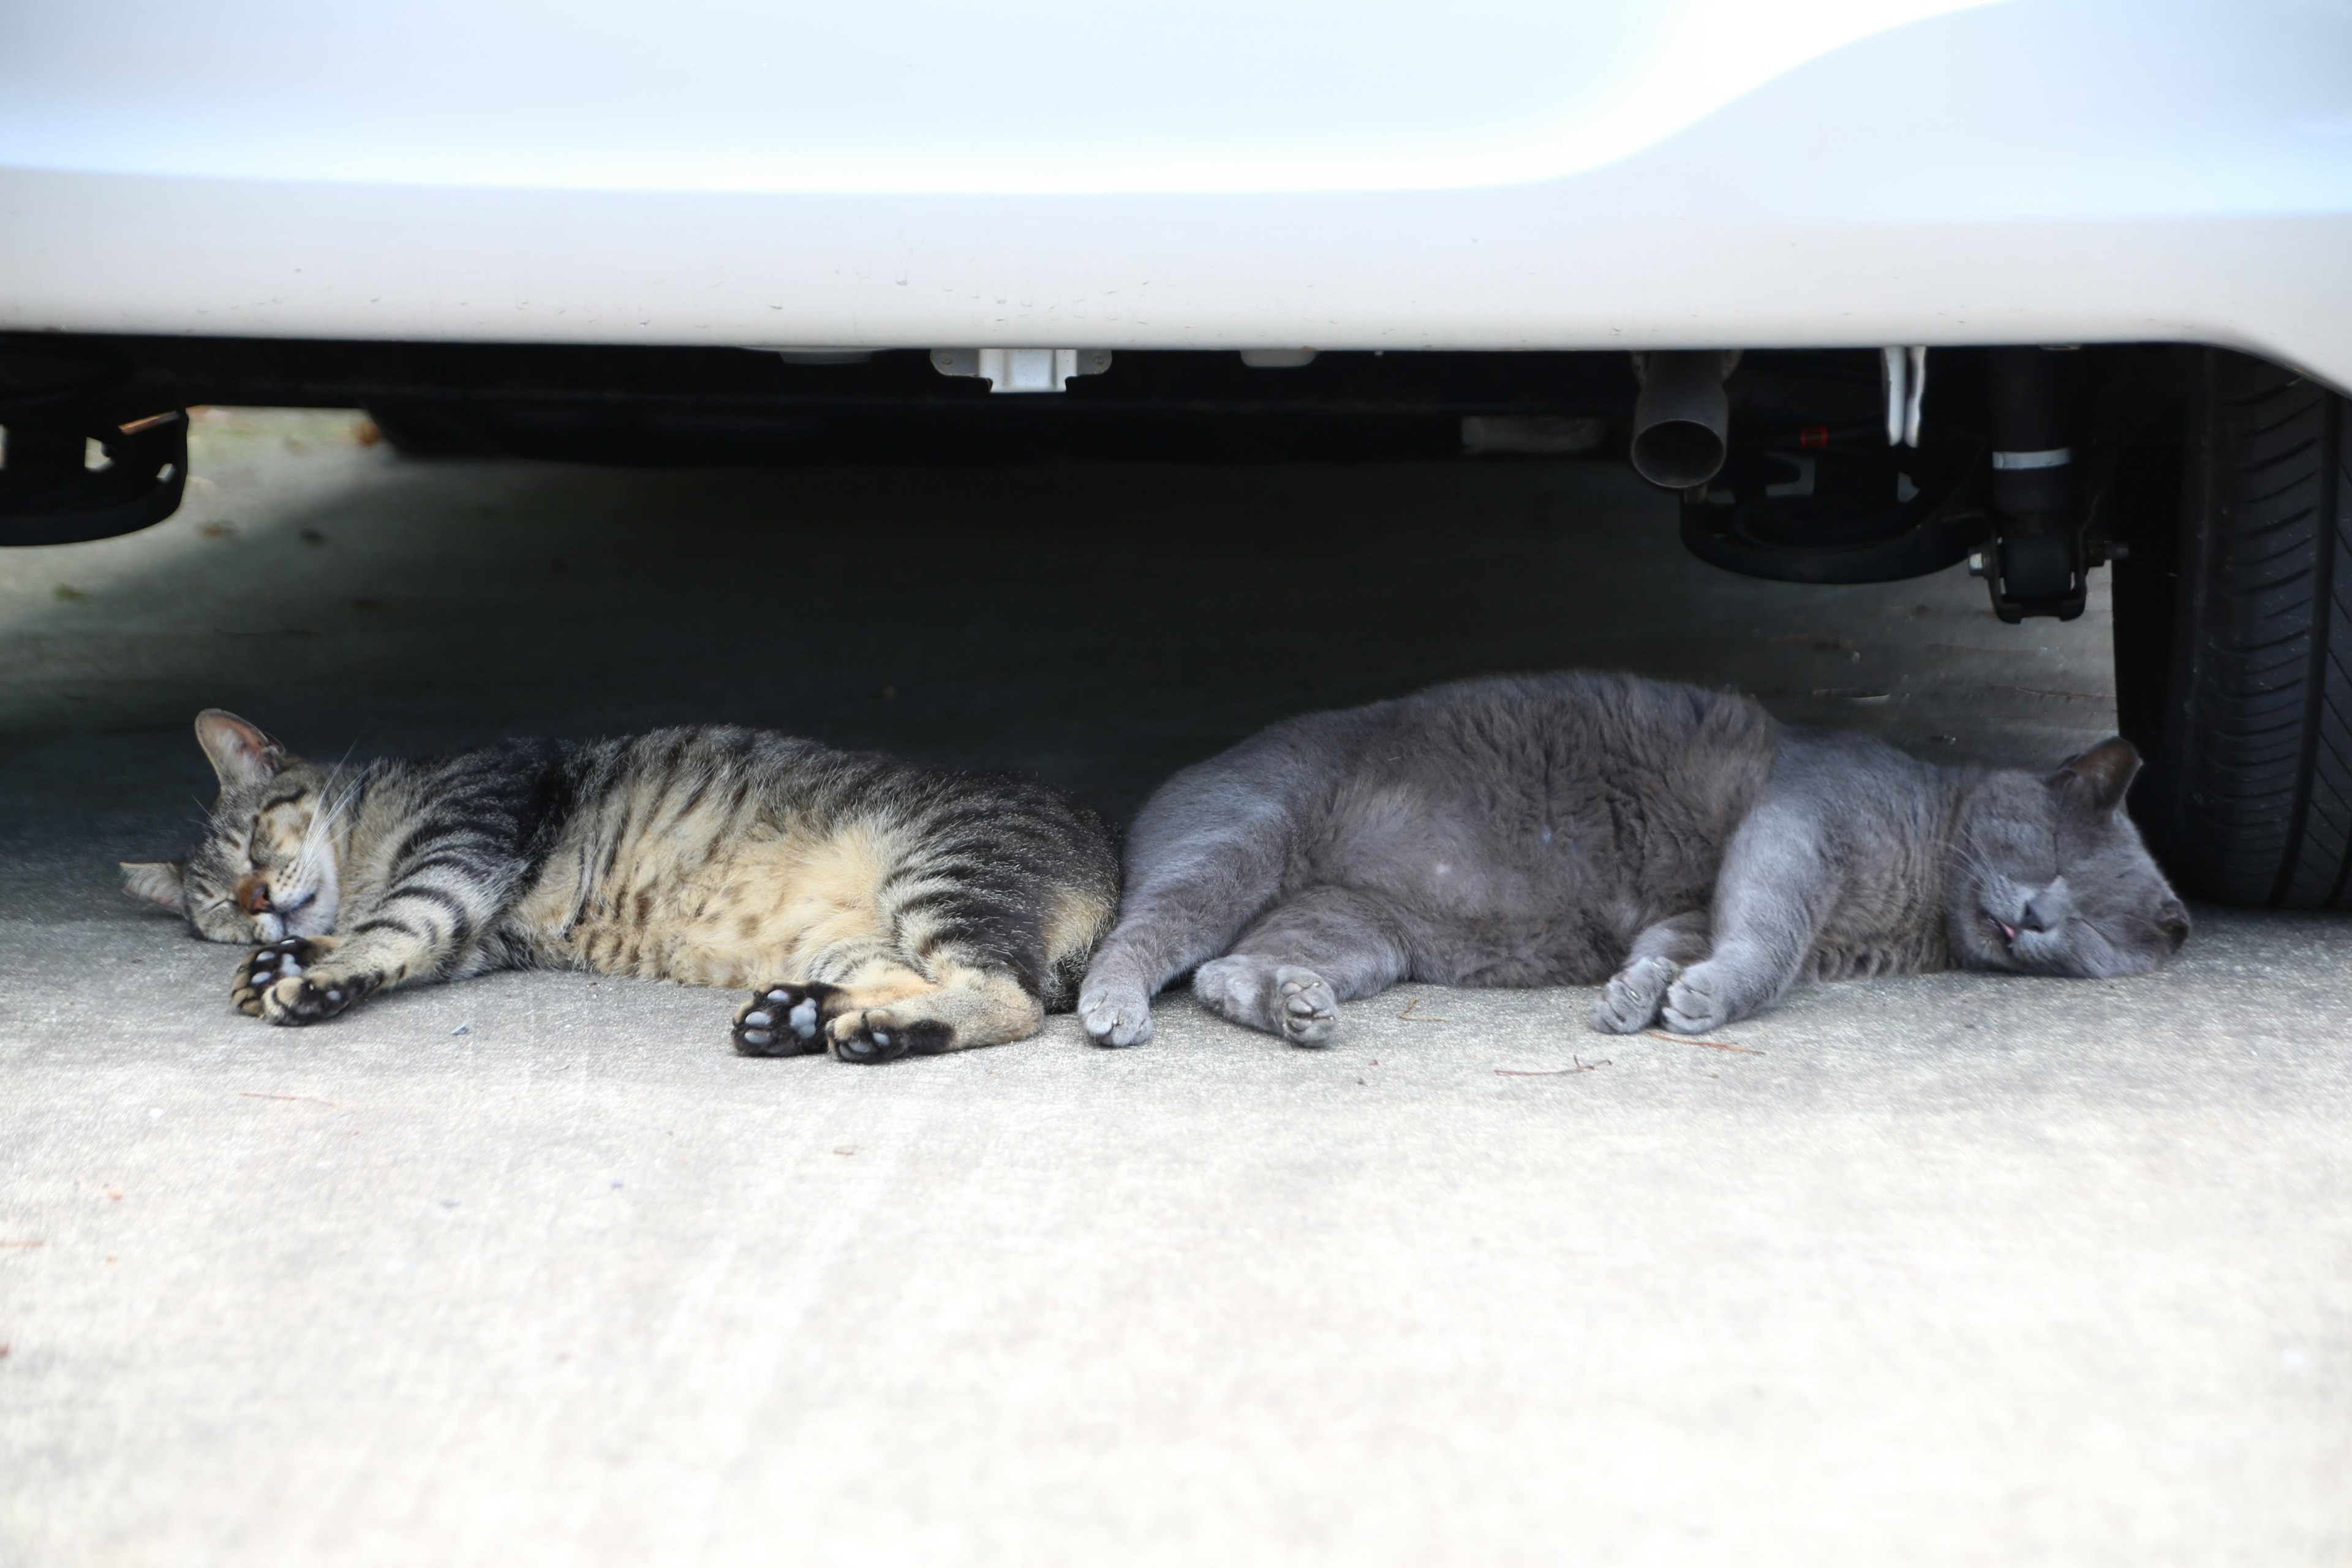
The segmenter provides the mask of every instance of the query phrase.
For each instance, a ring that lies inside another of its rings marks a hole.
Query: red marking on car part
[[[1829,441],[1830,430],[1827,425],[1816,424],[1802,427],[1799,436],[1801,447],[1811,448],[1825,447]]]

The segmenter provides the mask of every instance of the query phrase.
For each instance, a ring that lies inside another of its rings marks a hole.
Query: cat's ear
[[[125,879],[123,890],[126,894],[176,910],[182,908],[184,864],[174,861],[157,863],[119,863]]]
[[[2119,805],[2142,764],[2140,755],[2127,740],[2116,735],[2068,761],[2046,780],[2050,787],[2078,800],[2097,812],[2111,812]]]
[[[278,743],[254,726],[233,714],[220,710],[205,710],[194,723],[197,739],[211,762],[224,788],[257,784],[275,776],[285,766],[286,754]]]

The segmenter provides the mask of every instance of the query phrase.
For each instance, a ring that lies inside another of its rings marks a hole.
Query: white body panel
[[[730,0],[350,10],[250,3],[216,7],[20,5],[0,19],[0,329],[390,339],[920,347],[1540,349],[2185,340],[2247,348],[2352,387],[2352,10],[2340,4],[2113,5],[2068,0],[1596,4],[1130,9],[1047,0],[1013,6],[788,7]]]

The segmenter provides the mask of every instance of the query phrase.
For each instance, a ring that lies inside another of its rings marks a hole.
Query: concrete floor
[[[1167,1000],[1149,1047],[1100,1052],[1065,1017],[1027,1044],[877,1069],[731,1055],[729,995],[562,975],[514,975],[389,995],[324,1028],[271,1031],[226,1005],[236,959],[117,894],[111,863],[180,849],[210,784],[187,721],[222,704],[321,754],[724,718],[1047,775],[1123,816],[1160,776],[1277,716],[1479,670],[1591,663],[1742,685],[1791,715],[1870,729],[1931,755],[2047,765],[2113,723],[2104,620],[2000,627],[1964,574],[1878,589],[1808,589],[1735,580],[1685,558],[1662,502],[1607,465],[662,474],[400,461],[338,416],[214,415],[200,422],[189,507],[137,537],[0,557],[0,1564],[1160,1563],[2316,1563],[2352,1561],[2352,996],[2343,921],[2205,910],[2184,958],[2158,977],[2111,984],[1946,976],[1806,990],[1717,1047],[1586,1033],[1587,993],[1400,991],[1349,1008],[1340,1046],[1301,1053]]]

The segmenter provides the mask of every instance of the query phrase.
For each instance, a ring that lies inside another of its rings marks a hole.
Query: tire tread
[[[2343,908],[2352,863],[2352,475],[2346,470],[2343,398],[2286,369],[2216,351],[2208,381],[2209,416],[2220,427],[2204,493],[2211,498],[2202,613],[2180,633],[2194,640],[2174,721],[2182,726],[2168,809],[2153,826],[2166,861],[2190,891],[2225,902]]]

